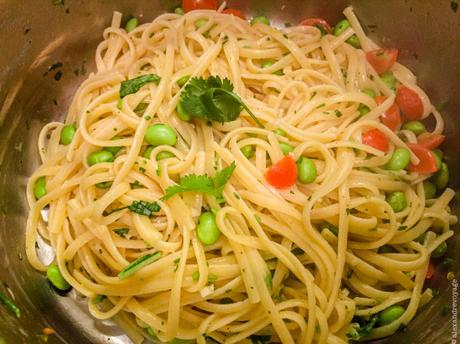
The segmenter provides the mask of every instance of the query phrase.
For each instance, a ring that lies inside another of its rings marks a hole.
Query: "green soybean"
[[[64,291],[69,290],[71,286],[69,285],[62,275],[60,271],[58,266],[55,264],[51,264],[47,269],[47,276],[48,280],[52,283],[53,286],[60,290]]]
[[[442,190],[446,188],[448,184],[449,180],[449,171],[448,167],[446,163],[442,163],[440,168],[438,172],[433,176],[433,180],[435,185],[438,190]]]
[[[284,155],[286,155],[293,151],[294,149],[291,145],[284,143],[280,143],[280,147],[283,154]]]
[[[172,153],[168,151],[162,151],[157,154],[156,159],[158,161],[166,159],[175,157],[176,156]]]
[[[176,133],[174,129],[168,125],[164,124],[154,124],[156,125],[149,126],[147,130],[145,135],[145,139],[149,144],[154,146],[165,145],[174,146],[177,141],[177,137]]]
[[[354,34],[349,38],[348,38],[346,42],[352,46],[358,49],[361,48],[361,45],[358,37]]]
[[[277,135],[285,137],[287,136],[287,132],[284,130],[280,128],[278,128],[273,132]]]
[[[271,67],[274,63],[274,61],[269,59],[268,59],[261,61],[261,67],[263,68],[267,68]],[[273,74],[282,76],[283,74],[284,76],[284,72],[280,69],[272,73]]]
[[[98,163],[111,162],[114,160],[114,156],[111,152],[102,150],[103,151],[97,151],[92,153],[88,156],[87,161],[90,166],[94,165]]]
[[[317,171],[316,167],[314,163],[311,159],[304,157],[303,157],[298,160],[297,164],[298,178],[300,182],[306,184],[311,183],[315,181],[317,176]]]
[[[447,251],[447,243],[445,242],[443,242],[432,252],[431,256],[434,258],[439,258],[445,255]]]
[[[416,135],[418,135],[426,131],[426,128],[424,124],[420,121],[410,121],[406,123],[405,123],[402,128],[413,132]]]
[[[60,142],[65,145],[67,145],[71,143],[76,132],[76,126],[72,124],[68,125],[63,126],[63,127],[60,134]]]
[[[335,36],[339,36],[346,30],[350,27],[350,24],[348,20],[344,19],[344,20],[339,21],[334,28],[333,32]],[[361,46],[360,42],[357,36],[356,35],[352,35],[346,42],[356,48],[360,48]]]
[[[252,158],[254,154],[254,149],[252,145],[245,145],[247,146],[243,146],[241,149],[242,154],[248,159]]]
[[[442,160],[441,156],[433,151],[431,152],[433,153],[435,160],[435,164],[438,171],[441,169],[442,165]]]
[[[436,187],[432,182],[428,181],[424,181],[423,184],[425,199],[431,199],[435,197],[436,193]]]
[[[387,166],[386,166],[388,170],[397,171],[405,169],[409,164],[411,155],[409,150],[404,148],[397,148],[393,153],[393,154],[390,160],[387,164]]]
[[[386,71],[380,75],[381,80],[387,85],[387,87],[394,91],[396,91],[396,79],[391,71]]]
[[[380,325],[387,325],[401,317],[404,313],[406,311],[404,307],[396,305],[387,308],[380,313],[379,320]]]
[[[187,82],[190,78],[190,75],[186,75],[182,77],[177,80],[177,83],[179,87],[183,87]]]
[[[221,234],[216,222],[215,215],[210,212],[204,212],[199,219],[199,224],[197,230],[198,237],[201,242],[206,245],[211,245],[215,243],[219,238]]]
[[[387,196],[387,201],[395,212],[399,212],[403,210],[407,207],[407,202],[406,197],[404,193],[400,191],[395,192],[391,193]]]
[[[435,155],[436,155],[442,160],[444,156],[444,154],[442,150],[440,149],[436,149],[432,151]]]
[[[366,105],[362,104],[360,104],[358,108],[358,110],[360,114],[360,116],[363,116],[370,112],[369,106],[368,108]]]
[[[126,32],[130,32],[135,29],[138,25],[138,19],[134,17],[129,20],[128,21],[125,26],[125,28]]]
[[[177,105],[177,106],[176,110],[179,118],[183,121],[189,122],[191,120],[191,116],[187,113],[186,114],[185,110],[184,110],[181,102],[180,101]]]
[[[194,23],[196,28],[198,29],[205,25],[207,22],[207,20],[205,19],[199,19],[194,22],[196,23]]]
[[[270,21],[266,16],[262,15],[260,15],[252,18],[251,22],[252,26],[254,24],[261,24],[270,25]]]
[[[182,15],[184,14],[184,12],[182,8],[182,7],[179,6],[175,8],[174,11],[175,14]]]
[[[362,91],[362,92],[367,95],[373,99],[377,96],[376,92],[373,89],[367,88]]]
[[[34,187],[34,194],[36,198],[36,199],[40,199],[41,197],[45,196],[47,192],[46,187],[46,178],[43,176],[36,180]]]
[[[151,154],[153,150],[156,147],[152,146],[148,146],[146,150],[144,151],[143,156],[145,158],[150,159]]]
[[[103,150],[111,153],[115,156],[122,148],[123,147],[104,147]],[[118,140],[122,138],[118,136],[114,136],[111,140]]]

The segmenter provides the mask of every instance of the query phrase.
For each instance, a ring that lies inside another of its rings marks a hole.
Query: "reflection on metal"
[[[176,5],[180,0],[66,0],[63,5],[53,5],[53,0],[0,1],[0,22],[5,24],[0,29],[0,192],[0,251],[3,263],[0,272],[0,280],[10,287],[23,314],[19,321],[11,317],[0,306],[0,335],[9,343],[25,343],[27,337],[36,337],[44,327],[52,327],[58,332],[50,337],[48,343],[130,343],[129,339],[107,322],[99,323],[88,315],[86,301],[72,294],[62,297],[52,291],[43,274],[33,270],[26,261],[24,250],[24,231],[28,209],[25,197],[25,180],[39,164],[39,156],[36,146],[39,130],[47,122],[64,118],[73,93],[89,72],[94,69],[94,53],[105,27],[110,24],[112,12],[116,10],[148,20]],[[443,105],[448,137],[446,151],[451,167],[460,166],[460,128],[457,114],[460,104],[460,44],[459,15],[452,12],[448,2],[441,6],[439,1],[397,0],[314,1],[296,0],[234,0],[232,6],[243,9],[249,14],[267,14],[276,24],[295,23],[307,17],[324,17],[332,23],[341,18],[341,11],[348,3],[352,3],[367,32],[379,41],[385,36],[384,45],[400,47],[401,61],[416,72],[420,83],[436,105]],[[451,293],[447,291],[449,286],[444,276],[438,276],[434,283],[441,291],[441,295],[423,309],[407,330],[385,341],[389,343],[444,343],[450,339],[450,323],[441,314],[442,305],[450,304]],[[48,67],[61,61],[62,78],[57,82],[51,74],[43,76]],[[450,255],[458,251],[458,237],[449,243]],[[459,173],[453,176],[453,186],[459,191]],[[21,154],[13,148],[18,141],[24,141]],[[455,265],[458,275],[460,263]]]

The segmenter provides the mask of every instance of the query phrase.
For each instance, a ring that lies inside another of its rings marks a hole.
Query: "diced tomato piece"
[[[269,168],[265,175],[267,182],[271,185],[277,188],[287,188],[294,185],[297,179],[297,167],[295,161],[291,155],[286,155],[285,157]]]
[[[245,20],[247,19],[244,13],[237,9],[229,8],[224,10],[223,9],[222,13],[227,14],[233,15],[242,19]]]
[[[424,109],[423,104],[419,95],[415,91],[411,89],[406,86],[402,86],[398,88],[396,96],[396,102],[400,109],[406,117],[410,120],[417,120],[423,117]]]
[[[394,130],[393,131],[397,129],[401,123],[401,117],[399,108],[397,104],[393,103],[391,107],[384,113],[382,114],[381,119],[382,123],[392,130]],[[388,97],[382,96],[377,96],[375,100],[378,105],[382,104],[387,98]]]
[[[182,7],[185,12],[189,12],[193,10],[202,9],[218,10],[217,9],[218,5],[217,0],[182,0]]]
[[[362,134],[362,143],[363,143],[377,149],[382,151],[387,152],[389,148],[389,143],[388,139],[384,133],[377,129],[371,129]]]
[[[419,145],[431,150],[435,149],[440,145],[441,145],[445,138],[445,136],[440,134],[424,133],[420,135],[419,135],[417,139]]]
[[[325,20],[321,18],[307,18],[300,23],[300,25],[307,26],[321,27],[326,33],[330,33],[332,32],[332,28],[331,27],[326,20]]]
[[[406,144],[411,150],[420,160],[419,164],[415,165],[411,163],[409,165],[409,172],[415,172],[424,174],[435,173],[437,170],[436,161],[434,153],[430,150],[424,147],[419,144]]]
[[[433,263],[430,260],[428,267],[425,279],[429,280],[430,279],[432,278],[435,272],[435,268]]]
[[[366,55],[367,60],[372,66],[379,75],[389,70],[395,63],[397,59],[398,55],[398,50],[393,48],[389,49],[383,48],[378,50],[369,51]]]

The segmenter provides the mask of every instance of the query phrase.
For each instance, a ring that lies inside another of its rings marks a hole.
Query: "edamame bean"
[[[440,156],[433,151],[431,152],[433,153],[435,160],[435,164],[438,171],[441,169],[442,165],[442,160]]]
[[[183,7],[178,6],[180,7],[176,7],[174,10],[174,13],[179,15],[183,15],[184,13],[183,9],[181,8]]]
[[[434,184],[432,182],[428,181],[424,181],[423,184],[425,199],[431,199],[435,197],[436,193],[436,188]]]
[[[251,22],[252,26],[254,24],[261,24],[270,25],[270,21],[266,16],[262,15],[260,15],[252,18]]]
[[[293,151],[294,149],[291,145],[287,144],[282,142],[281,144],[280,142],[280,147],[283,154],[284,155],[286,155]]]
[[[387,166],[386,166],[388,170],[397,171],[405,169],[409,164],[411,155],[409,150],[404,148],[397,148],[393,153],[393,154],[390,160],[387,164]]]
[[[97,151],[92,153],[88,156],[87,161],[90,166],[94,165],[98,163],[111,162],[114,160],[114,155],[110,152],[102,150],[103,151]]]
[[[280,128],[278,128],[273,132],[277,135],[285,137],[287,136],[287,132],[284,130]]]
[[[391,193],[387,196],[387,201],[395,212],[399,212],[403,210],[407,207],[407,202],[406,197],[404,193],[400,191],[395,192]]]
[[[410,121],[406,123],[405,123],[402,128],[413,132],[415,135],[419,135],[427,130],[424,124],[420,121]]]
[[[442,242],[432,253],[431,256],[434,258],[439,258],[445,255],[447,251],[447,244],[446,242]]]
[[[446,188],[449,180],[449,171],[448,167],[446,163],[441,163],[441,166],[438,172],[433,176],[433,180],[438,190],[442,190]]]
[[[61,273],[57,264],[51,264],[47,269],[47,276],[48,280],[52,283],[53,286],[60,290],[65,291],[70,289],[71,287],[64,278]]]
[[[36,198],[36,199],[40,199],[41,197],[45,196],[47,192],[46,187],[46,178],[43,176],[36,180],[34,187],[34,194]]]
[[[373,89],[367,88],[362,91],[362,92],[367,95],[373,99],[377,96],[376,92]]]
[[[133,17],[126,23],[125,28],[126,32],[128,32],[128,33],[135,29],[138,25],[138,19],[134,17]]]
[[[179,87],[183,87],[187,82],[190,78],[190,75],[186,75],[182,77],[177,80],[177,83]]]
[[[254,154],[254,149],[252,145],[245,145],[247,146],[243,146],[241,149],[242,154],[248,159],[252,158]]]
[[[165,145],[174,146],[177,141],[177,136],[175,130],[168,125],[164,124],[154,124],[156,125],[149,126],[146,132],[145,136],[145,140],[150,144],[154,146]]]
[[[261,66],[262,68],[266,68],[271,67],[274,63],[274,61],[272,60],[266,59],[261,62]],[[274,72],[271,74],[280,75],[280,76],[284,75],[284,72],[282,70],[278,70]]]
[[[191,116],[184,111],[186,110],[184,110],[181,102],[180,101],[177,105],[177,106],[176,110],[179,118],[183,121],[189,122],[191,120]]]
[[[220,236],[220,231],[217,225],[214,214],[210,212],[204,212],[199,219],[199,224],[197,230],[198,237],[201,242],[206,245],[210,245],[216,243]]]
[[[103,150],[111,153],[115,156],[122,148],[123,147],[104,147]],[[111,140],[118,140],[122,138],[118,136],[114,136]]]
[[[350,27],[350,22],[346,19],[339,21],[334,28],[333,32],[335,36],[339,36],[346,30]],[[356,48],[360,48],[361,46],[360,42],[357,36],[355,35],[354,35],[349,38],[346,42]]]
[[[69,125],[67,125],[63,126],[63,127],[60,134],[60,142],[65,145],[67,145],[71,143],[76,132],[76,128],[75,125],[71,124]]]
[[[442,160],[444,156],[444,154],[442,150],[440,149],[436,149],[432,151],[435,155],[436,155]]]
[[[205,25],[207,22],[207,20],[205,19],[199,19],[194,22],[196,23],[194,23],[196,28],[198,29]]]
[[[151,154],[153,150],[156,147],[152,146],[148,146],[146,150],[144,151],[143,156],[145,158],[150,159]]]
[[[312,160],[308,158],[304,157],[303,157],[298,160],[297,164],[298,178],[300,182],[306,184],[311,183],[315,181],[317,176],[317,171],[316,166]]]
[[[366,105],[362,104],[360,104],[358,108],[358,110],[360,114],[360,116],[363,116],[370,112],[369,106],[368,108]]]
[[[175,157],[176,156],[172,153],[168,151],[162,151],[157,154],[156,159],[158,161],[166,159]]]
[[[387,325],[401,317],[404,313],[405,312],[405,308],[401,306],[397,305],[396,305],[389,307],[384,310],[380,313],[379,320],[380,325]]]
[[[394,91],[396,91],[396,79],[391,71],[386,71],[380,75],[381,80],[387,85],[387,87]]]

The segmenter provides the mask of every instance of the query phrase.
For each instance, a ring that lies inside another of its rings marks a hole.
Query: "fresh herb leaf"
[[[185,176],[180,179],[178,184],[167,188],[163,197],[162,200],[166,200],[178,193],[187,192],[203,192],[214,196],[218,198],[222,196],[222,192],[231,175],[236,167],[235,162],[231,162],[233,163],[217,173],[213,179],[206,174],[204,175],[197,175],[193,174]]]
[[[209,274],[208,277],[208,283],[213,283],[217,281],[218,276],[214,274]]]
[[[127,233],[129,232],[129,228],[124,227],[122,228],[118,228],[113,230],[115,233],[121,237],[125,238]]]
[[[105,295],[98,295],[91,300],[92,304],[97,304],[103,301],[106,297]]]
[[[134,181],[136,182],[130,183],[131,189],[134,189],[145,188],[138,180]]]
[[[4,293],[0,292],[0,303],[2,303],[9,312],[16,316],[16,318],[20,318],[21,314],[21,312],[18,306],[7,296]]]
[[[244,103],[238,95],[233,92],[233,85],[227,78],[223,79],[217,76],[211,76],[207,79],[195,77],[191,79],[185,87],[180,96],[180,102],[184,112],[193,117],[200,118],[207,121],[214,121],[222,123],[236,120],[239,116],[242,110],[245,109],[259,126],[264,127],[261,123]]]
[[[134,110],[137,116],[142,117],[149,104],[150,103],[142,102],[138,104]]]
[[[148,83],[152,82],[156,84],[158,84],[161,80],[159,76],[154,74],[145,74],[147,75],[142,75],[138,77],[124,81],[121,83],[120,92],[120,98],[123,98],[128,95],[131,94],[135,93],[139,91],[141,87]]]
[[[365,337],[371,333],[377,322],[379,318],[378,314],[372,317],[369,321],[365,321],[359,320],[361,321],[356,324],[357,326],[347,333],[348,337],[354,340],[359,340]]]
[[[178,268],[180,262],[180,258],[178,258],[173,261],[174,267],[173,271],[176,272]]]
[[[200,276],[200,275],[199,271],[195,271],[192,275],[192,279],[195,281],[198,281]]]
[[[338,227],[330,223],[325,221],[326,222],[321,223],[320,228],[322,229],[326,228],[332,232],[335,236],[338,236]]]
[[[335,116],[339,118],[343,115],[341,111],[337,110],[335,110]]]
[[[136,201],[132,201],[134,202],[129,206],[129,210],[136,213],[140,215],[151,217],[157,212],[160,211],[161,208],[157,202]]]
[[[158,260],[161,256],[161,252],[157,252],[153,254],[148,254],[135,260],[132,262],[125,268],[118,273],[119,280],[123,280],[129,277],[134,274],[142,268]]]
[[[101,182],[96,184],[96,186],[97,188],[106,189],[111,187],[113,183],[113,181],[107,181],[105,182]]]

